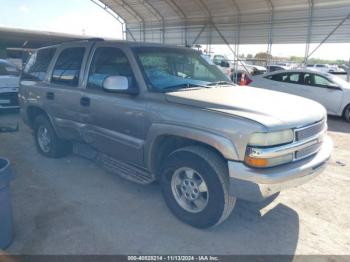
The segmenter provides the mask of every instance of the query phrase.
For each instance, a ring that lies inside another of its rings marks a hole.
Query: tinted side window
[[[31,56],[23,71],[22,78],[24,80],[26,80],[43,81],[45,77],[50,63],[57,49],[53,48],[48,48],[50,49],[43,49],[36,52]]]
[[[51,82],[57,84],[65,85],[74,87],[78,86],[79,82],[79,77],[82,63],[85,51],[85,48],[81,47],[77,47],[75,48],[68,48],[63,51],[59,56],[55,65],[52,76]]]
[[[306,85],[313,85],[314,81],[314,79],[313,74],[307,73],[306,72],[303,76],[303,83]]]
[[[289,76],[285,79],[285,82],[292,83],[296,84],[300,82],[300,74],[298,73],[291,73],[287,75]]]
[[[276,81],[282,82],[286,80],[284,79],[286,79],[288,75],[285,73],[281,73],[277,74],[274,75],[270,76],[269,75],[269,79]]]
[[[117,48],[111,47],[103,47],[96,49],[90,68],[88,79],[87,88],[94,89],[102,89],[102,86],[105,79],[110,76],[123,76],[128,77],[129,87],[135,87],[135,79],[132,70],[131,66],[124,52]]]
[[[314,83],[316,86],[325,87],[332,85],[332,82],[331,82],[327,79],[323,77],[318,75],[314,75]]]

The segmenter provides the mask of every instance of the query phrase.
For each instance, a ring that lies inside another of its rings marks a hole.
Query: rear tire
[[[348,104],[344,110],[344,112],[343,116],[346,122],[350,123],[350,103],[349,106]]]
[[[43,155],[50,158],[60,158],[65,156],[70,153],[72,148],[71,144],[67,141],[60,139],[57,135],[48,118],[44,115],[40,115],[35,118],[34,125],[34,137],[36,144],[37,150]]]
[[[236,202],[236,198],[229,194],[229,186],[228,169],[224,160],[216,153],[204,147],[194,146],[178,149],[167,157],[162,169],[161,184],[163,196],[168,207],[178,219],[192,226],[199,228],[208,228],[219,224],[226,220],[232,211]]]

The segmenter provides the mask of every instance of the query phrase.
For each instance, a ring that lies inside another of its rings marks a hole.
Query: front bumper
[[[238,198],[256,202],[261,201],[274,194],[283,190],[301,185],[312,179],[324,171],[330,158],[333,147],[333,141],[327,136],[324,140],[321,149],[317,154],[302,160],[292,163],[276,167],[263,169],[255,169],[247,166],[240,162],[229,161],[228,164],[230,180],[230,193]]]

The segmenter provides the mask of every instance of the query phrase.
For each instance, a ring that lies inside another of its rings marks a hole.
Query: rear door
[[[24,68],[21,75],[20,88],[20,93],[19,97],[23,107],[25,105],[29,106],[32,105],[41,107],[45,108],[46,104],[46,93],[49,87],[48,79],[49,77],[48,71],[50,71],[50,65],[52,65],[54,56],[57,50],[57,45],[56,47],[42,48],[33,53]],[[25,113],[25,110],[21,110],[22,113]]]
[[[55,61],[50,73],[50,88],[47,89],[45,95],[46,103],[46,107],[53,119],[60,135],[65,138],[79,140],[80,138],[80,130],[84,124],[81,115],[81,99],[82,95],[81,91],[82,81],[85,69],[84,66],[86,63],[92,43],[86,42],[87,43],[71,44],[62,45],[58,51],[54,60]]]

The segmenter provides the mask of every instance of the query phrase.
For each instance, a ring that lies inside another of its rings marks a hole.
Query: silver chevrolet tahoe
[[[238,199],[256,202],[267,203],[282,190],[300,185],[313,178],[324,170],[331,155],[332,142],[327,135],[326,111],[320,104],[300,97],[251,87],[242,87],[232,84],[215,65],[204,59],[199,52],[191,49],[164,45],[92,39],[66,43],[37,50],[28,61],[22,74],[20,88],[21,113],[24,120],[33,130],[36,145],[40,153],[51,158],[63,157],[71,151],[86,157],[129,180],[144,184],[159,181],[166,204],[178,219],[198,228],[207,228],[223,222],[230,214]]]

